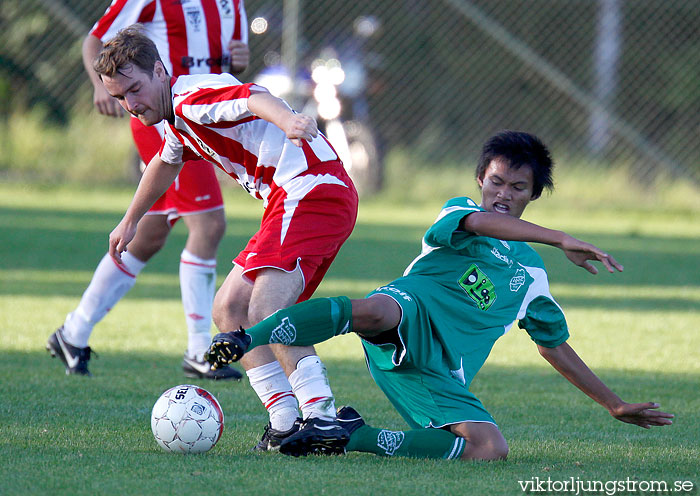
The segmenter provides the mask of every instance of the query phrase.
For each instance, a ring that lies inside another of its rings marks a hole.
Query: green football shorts
[[[369,370],[374,380],[397,410],[412,428],[440,427],[465,422],[486,422],[497,424],[478,398],[467,389],[472,378],[467,378],[465,382],[451,371],[442,352],[442,345],[427,331],[430,327],[428,312],[415,298],[392,286],[385,286],[370,293],[369,297],[375,294],[384,294],[395,300],[402,308],[402,317],[397,332],[384,333],[371,341],[362,339]]]

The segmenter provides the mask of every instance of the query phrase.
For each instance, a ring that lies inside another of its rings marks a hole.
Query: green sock
[[[352,331],[352,306],[349,298],[341,296],[337,297],[312,299],[278,311],[245,332],[253,338],[249,350],[257,346],[273,343],[296,346],[310,346],[324,341],[334,336]]]
[[[465,445],[465,440],[445,430],[432,428],[403,431],[392,431],[374,428],[364,424],[352,434],[346,450],[372,453],[382,456],[401,456],[419,458],[458,459],[464,451]]]

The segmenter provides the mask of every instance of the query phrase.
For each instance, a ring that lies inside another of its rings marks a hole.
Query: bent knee
[[[223,332],[228,332],[236,330],[240,327],[248,327],[247,308],[242,304],[240,300],[228,298],[225,294],[217,293],[212,306],[212,319],[217,329]]]
[[[213,322],[217,329],[223,332],[229,331],[232,329],[228,329],[226,323],[226,318],[229,313],[226,308],[219,299],[215,298],[212,307],[212,318]]]
[[[163,248],[166,243],[168,236],[168,231],[160,233],[143,235],[138,236],[128,247],[128,251],[137,258],[142,261],[147,262],[157,253]]]
[[[461,457],[464,460],[475,460],[490,461],[505,460],[509,452],[509,448],[505,440],[501,439],[502,440],[491,440],[484,442],[476,443],[467,441],[466,447]]]
[[[509,452],[509,448],[505,440],[499,440],[482,447],[482,456],[480,459],[489,461],[504,460],[506,459]]]
[[[208,244],[218,245],[219,241],[222,239],[226,229],[226,221],[222,210],[217,210],[209,212],[184,217],[189,233],[189,240],[197,244]]]
[[[453,425],[451,431],[456,435],[465,439],[465,448],[462,454],[462,459],[471,460],[484,460],[488,461],[497,460],[505,460],[509,452],[509,448],[505,439],[496,425],[485,422],[464,422],[464,423]]]
[[[354,331],[363,336],[372,336],[396,327],[400,323],[401,313],[399,305],[391,298],[384,295],[376,295],[364,299],[352,300],[353,305],[352,314]]]
[[[226,229],[226,224],[225,219],[222,215],[221,218],[215,217],[208,222],[205,228],[204,234],[207,239],[214,240],[218,243],[223,237]]]

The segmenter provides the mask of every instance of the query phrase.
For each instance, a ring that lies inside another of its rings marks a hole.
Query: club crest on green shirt
[[[489,309],[496,299],[495,286],[488,277],[476,264],[472,264],[462,276],[459,280],[459,284],[467,294],[477,305],[480,309],[485,311]]]

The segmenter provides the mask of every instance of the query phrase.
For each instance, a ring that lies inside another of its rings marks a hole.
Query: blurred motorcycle
[[[321,130],[336,150],[361,196],[368,196],[381,190],[383,179],[383,165],[375,135],[369,124],[368,105],[365,98],[366,72],[359,52],[351,49],[340,55],[334,47],[326,47],[311,62],[300,68],[293,79],[284,66],[278,63],[265,68],[253,80],[267,89],[273,94],[288,101],[302,112],[315,118]]]

